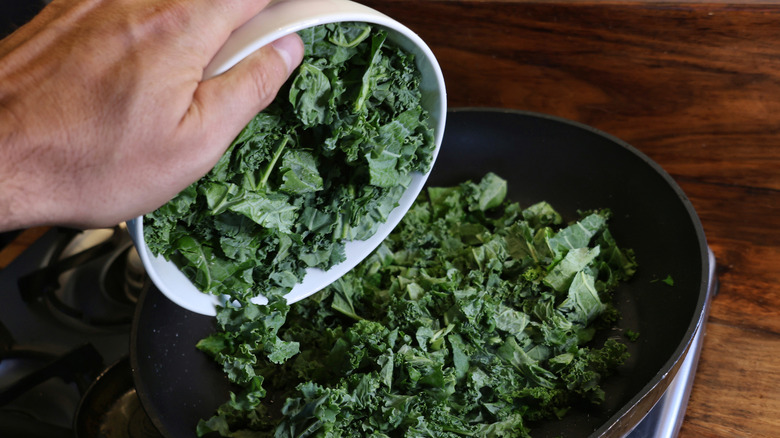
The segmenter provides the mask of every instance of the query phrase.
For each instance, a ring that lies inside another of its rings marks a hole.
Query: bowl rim
[[[340,22],[363,22],[381,27],[389,31],[389,39],[408,49],[413,48],[417,65],[422,74],[432,76],[435,83],[433,99],[428,105],[435,146],[431,167],[427,173],[414,172],[412,181],[401,199],[373,237],[363,241],[349,241],[346,245],[347,260],[329,269],[326,274],[321,269],[309,268],[302,282],[285,296],[290,304],[311,295],[323,287],[311,287],[319,275],[326,275],[326,285],[342,276],[380,245],[409,209],[425,184],[440,150],[447,113],[446,89],[442,72],[434,54],[425,42],[414,32],[403,24],[376,10],[350,0],[276,0],[239,28],[233,32],[223,47],[204,70],[205,79],[221,74],[258,49],[285,35],[318,25]],[[225,306],[229,297],[212,295],[199,291],[173,262],[151,252],[145,242],[143,228],[144,214],[127,221],[127,227],[147,273],[155,286],[170,300],[187,310],[210,316],[216,315],[217,306]],[[260,295],[251,301],[264,305],[268,301]],[[278,20],[271,20],[267,17],[283,17]],[[301,9],[305,12],[301,18]]]

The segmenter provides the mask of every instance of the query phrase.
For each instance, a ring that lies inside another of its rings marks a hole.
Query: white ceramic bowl
[[[204,78],[216,76],[227,70],[254,51],[285,35],[317,25],[335,22],[362,22],[371,23],[387,30],[389,39],[415,55],[416,63],[422,75],[423,106],[429,113],[436,144],[434,159],[438,153],[442,140],[446,114],[446,90],[441,70],[430,48],[413,32],[402,24],[375,10],[348,0],[276,0],[232,34],[205,70]],[[145,244],[143,229],[143,215],[127,222],[128,229],[148,274],[159,290],[175,303],[191,311],[207,315],[216,315],[216,304],[224,303],[225,298],[202,293],[190,281],[173,263],[153,254]],[[428,175],[416,173],[409,187],[385,223],[372,238],[364,241],[350,241],[345,246],[346,260],[326,271],[318,269],[309,269],[301,283],[295,286],[285,298],[291,303],[307,297],[333,282],[350,270],[372,252],[388,235],[408,210],[423,187]],[[261,305],[266,302],[265,297],[258,297],[254,301]]]

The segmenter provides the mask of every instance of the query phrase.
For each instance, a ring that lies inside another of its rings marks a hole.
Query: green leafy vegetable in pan
[[[271,104],[245,127],[210,173],[180,193],[177,197],[145,218],[145,240],[151,251],[175,262],[200,290],[217,295],[224,294],[244,300],[261,294],[267,296],[286,293],[301,280],[307,267],[328,268],[344,260],[344,241],[363,240],[373,235],[395,206],[411,180],[414,171],[427,172],[431,166],[435,145],[427,114],[421,106],[420,77],[412,56],[388,40],[386,32],[362,23],[320,25],[300,32],[305,44],[304,62]]]
[[[327,289],[290,307],[278,296],[267,307],[246,303],[240,308],[222,308],[218,315],[218,331],[198,344],[199,348],[216,359],[239,388],[214,416],[198,424],[199,435],[215,431],[229,437],[529,437],[529,422],[562,417],[574,403],[600,403],[605,397],[599,383],[627,358],[626,346],[614,338],[597,345],[592,341],[597,330],[612,326],[618,316],[611,295],[620,282],[630,279],[636,268],[633,252],[619,247],[608,230],[609,210],[586,212],[575,222],[567,222],[545,201],[525,208],[506,200],[506,181],[489,173],[480,181],[424,191],[399,225],[371,256]]]

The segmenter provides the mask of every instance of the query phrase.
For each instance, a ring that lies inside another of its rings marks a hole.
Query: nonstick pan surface
[[[578,123],[534,113],[486,109],[459,109],[449,111],[442,148],[428,185],[453,185],[468,179],[478,179],[491,170],[509,181],[509,198],[525,206],[544,200],[552,204],[566,219],[576,219],[578,210],[610,208],[614,214],[609,226],[619,245],[635,250],[640,268],[634,278],[616,291],[616,303],[623,316],[618,327],[640,332],[639,340],[629,344],[631,359],[603,384],[607,397],[601,407],[576,407],[560,421],[531,424],[537,437],[621,436],[631,430],[654,405],[675,375],[694,335],[703,323],[707,295],[709,263],[705,236],[692,205],[670,176],[640,152],[616,138]],[[143,405],[159,430],[169,438],[192,437],[199,418],[208,418],[228,397],[229,386],[219,368],[194,345],[214,330],[214,319],[188,311],[170,302],[153,287],[141,299],[132,328],[131,357],[136,387]],[[661,281],[669,275],[674,281],[673,287]]]

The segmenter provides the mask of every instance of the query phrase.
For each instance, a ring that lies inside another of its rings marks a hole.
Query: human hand
[[[34,19],[0,42],[0,230],[52,224],[89,228],[109,226],[156,209],[211,169],[237,134],[255,114],[267,106],[303,56],[301,40],[294,33],[259,50],[222,75],[203,81],[203,70],[233,30],[261,11],[270,0],[115,0],[109,1],[55,0]]]

